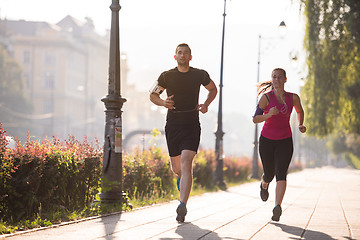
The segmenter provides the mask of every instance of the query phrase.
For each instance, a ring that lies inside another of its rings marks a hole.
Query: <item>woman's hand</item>
[[[274,107],[270,108],[269,112],[267,113],[271,115],[269,116],[276,115],[280,112],[279,111],[276,107],[275,105]]]
[[[299,125],[299,130],[301,133],[305,133],[306,131],[306,127],[303,125]]]

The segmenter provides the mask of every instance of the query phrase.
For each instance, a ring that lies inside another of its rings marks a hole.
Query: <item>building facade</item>
[[[101,36],[94,31],[94,26],[91,19],[82,22],[68,15],[56,24],[18,20],[0,20],[0,27],[1,31],[0,38],[1,42],[13,57],[22,67],[26,94],[32,106],[31,115],[22,116],[22,120],[26,126],[31,136],[40,139],[55,137],[65,140],[70,134],[80,140],[86,135],[89,139],[97,139],[103,142],[105,111],[104,103],[100,100],[108,93],[109,43],[109,36]],[[144,130],[144,133],[154,128],[163,128],[165,117],[164,112],[150,103],[148,92],[137,91],[134,84],[128,84],[128,73],[129,69],[127,63],[128,55],[121,53],[121,95],[127,100],[122,108],[123,130],[124,137],[134,132]],[[139,134],[128,141],[132,146],[123,146],[130,151],[135,145],[142,144],[144,138],[147,146],[150,135],[143,136]],[[10,124],[3,123],[6,130]]]
[[[37,22],[5,20],[1,21],[2,35],[6,37],[13,56],[22,67],[26,94],[32,106],[32,113],[30,117],[24,117],[31,136],[38,138],[48,138],[54,136],[65,139],[69,134],[79,138],[84,136],[102,138],[99,133],[103,132],[104,120],[104,114],[98,114],[103,113],[104,105],[100,100],[107,92],[108,48],[108,38],[96,34],[90,18],[84,23],[68,16],[55,25],[44,22]]]

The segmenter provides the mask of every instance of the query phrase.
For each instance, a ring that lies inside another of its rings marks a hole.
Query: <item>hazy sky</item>
[[[218,86],[220,79],[220,64],[224,0],[120,0],[121,9],[120,14],[120,50],[128,55],[129,65],[129,81],[136,84],[138,89],[146,91],[151,87],[161,72],[175,66],[176,62],[173,57],[175,48],[178,43],[185,42],[189,44],[192,49],[193,58],[191,66],[207,70],[214,81]],[[302,64],[293,64],[290,60],[290,53],[301,52],[302,47],[304,24],[299,13],[299,0],[227,0],[226,13],[224,64],[223,77],[223,104],[224,112],[229,113],[233,112],[242,113],[250,118],[255,108],[256,92],[258,41],[259,34],[263,35],[261,54],[260,81],[268,80],[272,69],[276,67],[284,67],[288,73],[288,82],[285,89],[298,93],[300,84],[299,79],[305,75],[297,72],[303,71]],[[69,14],[83,22],[86,16],[92,18],[98,32],[103,35],[110,27],[111,19],[110,0],[64,0],[60,1],[42,0],[0,0],[0,17],[15,20],[21,19],[33,21],[44,21],[55,24]],[[283,19],[287,26],[287,34],[282,40],[279,36],[276,28]],[[210,108],[211,111],[217,111],[218,97]],[[303,60],[303,53],[298,56]],[[127,93],[121,93],[125,98]]]

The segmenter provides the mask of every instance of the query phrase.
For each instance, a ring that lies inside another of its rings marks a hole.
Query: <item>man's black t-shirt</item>
[[[164,72],[159,76],[158,81],[158,85],[166,89],[167,96],[175,95],[172,99],[174,102],[175,110],[168,110],[167,119],[167,124],[199,123],[199,113],[196,109],[198,105],[199,95],[201,85],[205,86],[209,84],[211,80],[209,74],[204,70],[193,68],[191,66],[188,72],[179,72],[177,68],[172,69]]]

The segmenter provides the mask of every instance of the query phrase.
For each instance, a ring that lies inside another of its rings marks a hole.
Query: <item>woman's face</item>
[[[287,79],[284,74],[283,71],[279,70],[274,70],[272,73],[271,77],[271,81],[274,87],[277,88],[284,88],[284,85]]]

